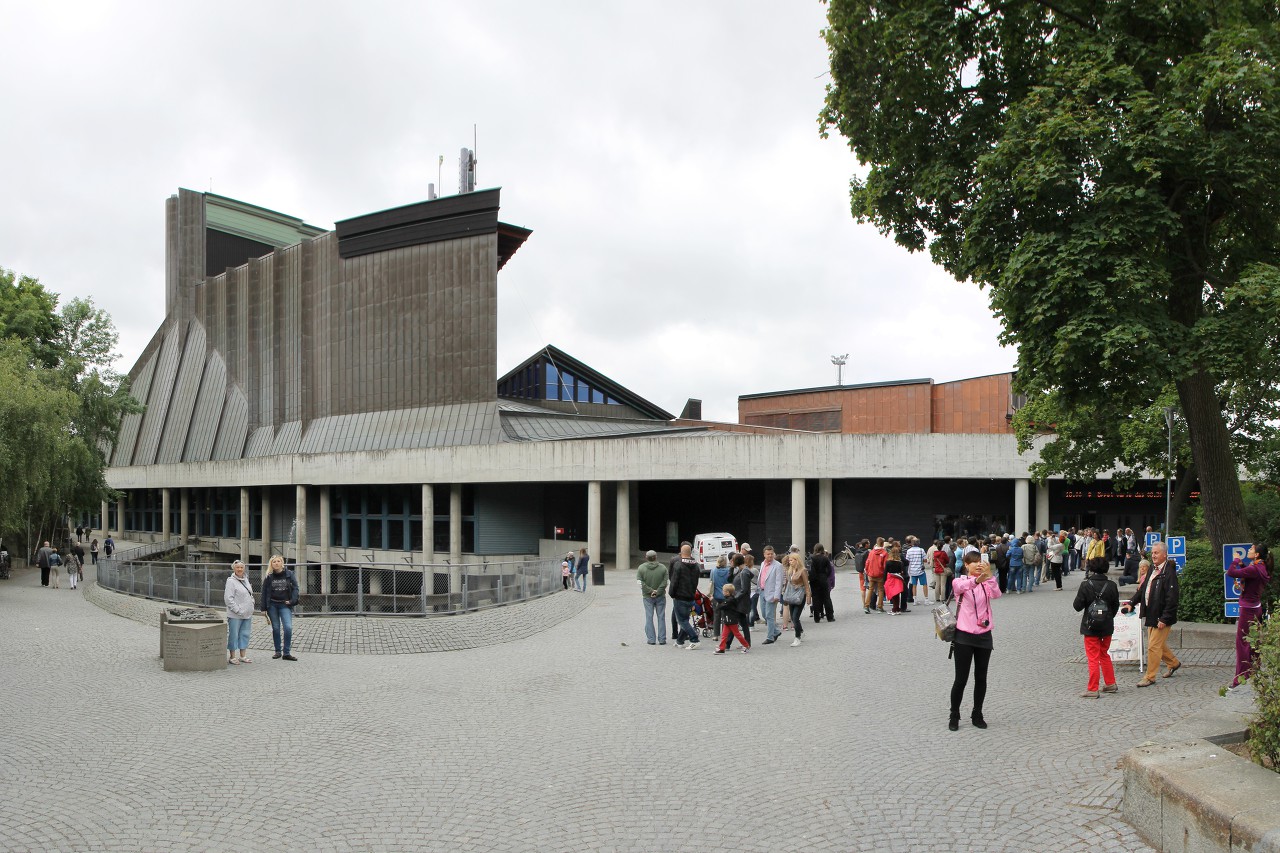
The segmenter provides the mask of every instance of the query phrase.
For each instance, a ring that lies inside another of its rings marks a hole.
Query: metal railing
[[[563,589],[558,558],[451,566],[447,564],[364,563],[293,566],[300,588],[298,615],[387,616],[444,615],[483,609],[537,598]],[[101,559],[97,567],[97,584],[110,589],[154,599],[223,608],[226,579],[231,575],[231,563],[129,561]],[[257,601],[261,601],[262,566],[249,564],[246,572]]]
[[[137,546],[123,551],[115,551],[109,559],[100,553],[100,559],[108,559],[112,561],[126,562],[144,559],[178,549],[182,547],[182,539],[172,538],[170,540]]]

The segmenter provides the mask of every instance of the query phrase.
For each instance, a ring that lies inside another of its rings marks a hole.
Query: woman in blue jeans
[[[291,653],[293,608],[298,604],[299,590],[294,573],[285,569],[283,557],[277,555],[272,557],[269,562],[270,571],[264,579],[262,597],[263,608],[271,623],[275,653],[272,659],[297,660]]]
[[[578,591],[585,592],[587,585],[587,573],[590,559],[586,549],[580,549],[576,565],[574,583],[575,587]],[[579,584],[582,586],[579,590]]]

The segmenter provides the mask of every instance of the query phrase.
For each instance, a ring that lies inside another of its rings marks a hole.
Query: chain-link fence
[[[381,563],[289,565],[297,576],[300,590],[298,615],[409,615],[448,614],[508,604],[542,596],[563,589],[558,559],[465,564],[461,566]],[[101,559],[97,567],[97,583],[104,587],[134,595],[188,604],[223,607],[226,579],[231,575],[231,563],[125,561]],[[249,563],[246,573],[260,602],[262,566]]]

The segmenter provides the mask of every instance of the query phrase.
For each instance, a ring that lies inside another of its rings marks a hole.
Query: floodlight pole
[[[841,355],[831,355],[831,363],[837,367],[837,384],[842,386],[842,368],[847,363],[848,353]]]

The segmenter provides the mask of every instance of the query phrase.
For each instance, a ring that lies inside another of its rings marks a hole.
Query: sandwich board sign
[[[1145,668],[1145,646],[1141,619],[1135,611],[1128,614],[1117,613],[1114,619],[1114,629],[1109,650],[1109,655],[1113,662],[1137,661],[1141,669]]]

